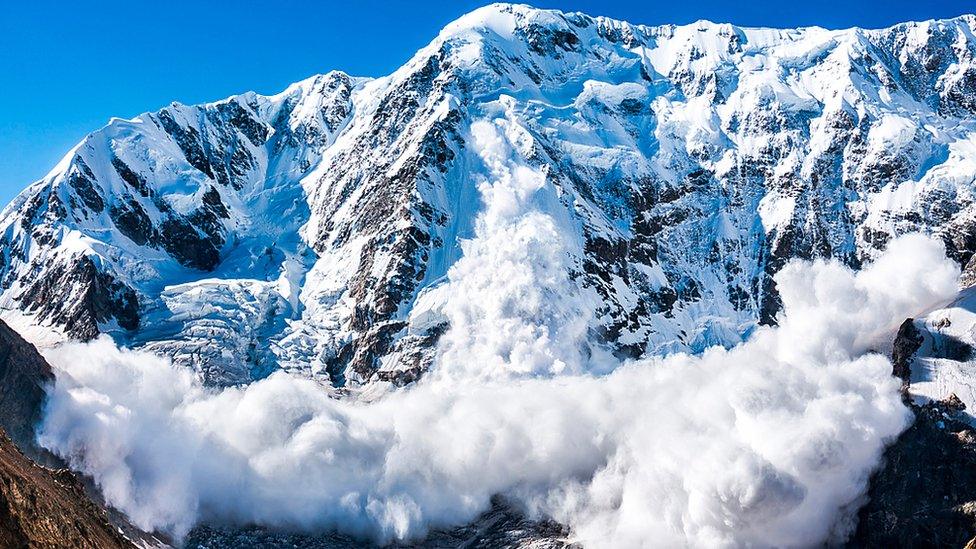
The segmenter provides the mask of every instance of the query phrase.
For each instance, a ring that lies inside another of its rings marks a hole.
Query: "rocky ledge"
[[[137,547],[121,534],[109,521],[105,511],[88,498],[82,481],[68,469],[55,470],[39,466],[23,454],[4,432],[0,429],[0,547],[19,547],[61,547],[101,549]]]

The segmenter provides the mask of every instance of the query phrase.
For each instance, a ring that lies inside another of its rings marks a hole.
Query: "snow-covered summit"
[[[976,17],[905,24],[879,30],[755,29],[702,21],[688,25],[642,26],[600,17],[495,3],[458,19],[393,74],[370,80],[333,72],[304,80],[271,97],[248,93],[196,107],[176,104],[129,120],[116,119],[78,144],[50,174],[24,191],[0,216],[0,308],[80,339],[107,332],[121,342],[167,353],[218,383],[240,383],[282,367],[338,385],[374,382],[405,384],[428,369],[434,344],[463,311],[448,301],[463,285],[458,276],[478,276],[477,261],[457,261],[494,249],[486,243],[521,226],[518,220],[541,213],[561,235],[561,260],[548,256],[579,290],[579,301],[541,309],[542,318],[588,311],[584,324],[594,344],[588,352],[632,356],[734,344],[758,322],[773,322],[779,306],[771,276],[793,257],[834,256],[857,267],[896,235],[917,229],[941,234],[959,263],[968,264],[976,250],[976,211],[972,208],[976,162]],[[530,271],[550,282],[563,279],[552,272]]]

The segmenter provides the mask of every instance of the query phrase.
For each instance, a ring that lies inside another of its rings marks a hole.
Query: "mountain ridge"
[[[0,306],[84,340],[109,332],[118,342],[167,354],[217,384],[247,383],[281,367],[335,386],[408,383],[430,368],[435,343],[447,324],[436,294],[473,233],[484,163],[473,151],[471,124],[482,119],[510,120],[523,132],[512,153],[544,172],[550,209],[566,217],[579,247],[569,261],[573,277],[598,305],[590,328],[598,345],[624,357],[735,344],[758,323],[774,323],[779,304],[770,276],[791,258],[840,257],[856,267],[895,235],[916,230],[940,232],[960,263],[969,263],[976,245],[971,201],[970,130],[964,115],[976,111],[973,15],[875,30],[752,29],[720,24],[650,26],[498,3],[458,19],[393,74],[375,79],[354,78],[337,71],[307,78],[270,97],[250,92],[195,106],[175,104],[129,120],[118,119],[85,139],[46,177],[30,187],[0,213]]]

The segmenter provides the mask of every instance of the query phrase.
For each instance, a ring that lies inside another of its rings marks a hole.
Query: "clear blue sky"
[[[0,0],[0,204],[5,204],[22,188],[44,175],[71,146],[113,116],[128,117],[159,108],[174,100],[186,103],[209,101],[249,90],[271,94],[304,77],[338,68],[355,75],[378,76],[392,71],[433,38],[446,23],[487,2],[464,0],[449,2],[382,2],[371,0],[300,2],[295,0],[222,2],[211,0],[153,2],[140,0],[55,2],[44,0]],[[686,23],[701,19],[751,26],[883,27],[900,21],[950,17],[976,10],[976,4],[958,0],[821,1],[673,0],[664,3],[650,0],[539,0],[533,5],[609,16],[642,24]]]

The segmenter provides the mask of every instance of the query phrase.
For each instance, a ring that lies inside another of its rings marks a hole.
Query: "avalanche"
[[[585,327],[593,309],[567,273],[580,247],[557,228],[568,221],[544,213],[549,199],[540,173],[529,168],[518,146],[523,131],[509,120],[473,124],[474,142],[486,169],[479,186],[485,206],[461,258],[449,272],[442,303],[451,327],[442,340],[433,373],[413,386],[369,403],[334,398],[318,384],[280,372],[241,388],[205,389],[188,370],[148,353],[118,349],[107,339],[67,346],[47,353],[59,371],[39,440],[95,480],[109,503],[125,511],[137,525],[182,536],[199,520],[315,530],[333,529],[381,542],[416,539],[432,527],[465,524],[487,508],[491,497],[499,493],[570,526],[573,538],[588,547],[703,545],[795,546],[844,541],[868,477],[883,449],[910,421],[889,361],[869,350],[890,337],[900,318],[938,306],[955,295],[959,271],[939,241],[915,234],[897,239],[875,262],[856,273],[837,261],[791,262],[775,277],[784,303],[779,326],[760,328],[738,347],[622,363],[596,352]]]
[[[554,373],[499,381],[468,377],[475,364],[494,364],[507,348],[537,345],[534,331],[513,330],[514,341],[473,342],[462,366],[441,363],[449,373],[367,404],[333,398],[317,384],[280,372],[247,386],[216,391],[201,386],[189,370],[144,352],[120,350],[106,339],[47,352],[57,375],[40,441],[94,479],[110,504],[123,510],[139,526],[182,535],[198,520],[317,530],[333,529],[379,542],[416,538],[432,527],[467,523],[488,507],[490,496],[502,493],[535,513],[547,514],[572,527],[572,537],[587,547],[698,545],[796,546],[841,541],[882,450],[910,421],[887,359],[868,351],[903,318],[953,296],[959,268],[942,257],[942,244],[914,236],[896,240],[879,260],[858,274],[835,262],[791,263],[778,276],[786,309],[779,328],[760,328],[744,343],[727,351],[716,346],[698,357],[683,354],[619,365],[607,376]],[[538,321],[539,308],[517,313],[527,327]],[[559,322],[548,325],[560,342]],[[450,339],[456,346],[469,340],[464,336]],[[446,357],[461,356],[456,347]],[[567,349],[547,350],[565,356]]]
[[[807,545],[842,541],[885,443],[902,431],[909,418],[882,350],[904,318],[930,312],[915,323],[928,334],[914,373],[924,397],[952,388],[971,401],[969,356],[944,357],[945,340],[971,341],[965,299],[941,310],[976,265],[976,17],[902,24],[886,29],[753,29],[706,22],[650,27],[580,14],[495,3],[455,21],[392,75],[361,79],[336,71],[306,79],[271,97],[249,93],[198,106],[176,104],[95,130],[0,214],[0,316],[45,337],[46,355],[57,369],[40,441],[94,479],[108,500],[140,526],[181,536],[200,521],[342,532],[379,542],[418,539],[432,528],[469,523],[500,493],[532,514],[554,517],[588,547],[671,545]]]

